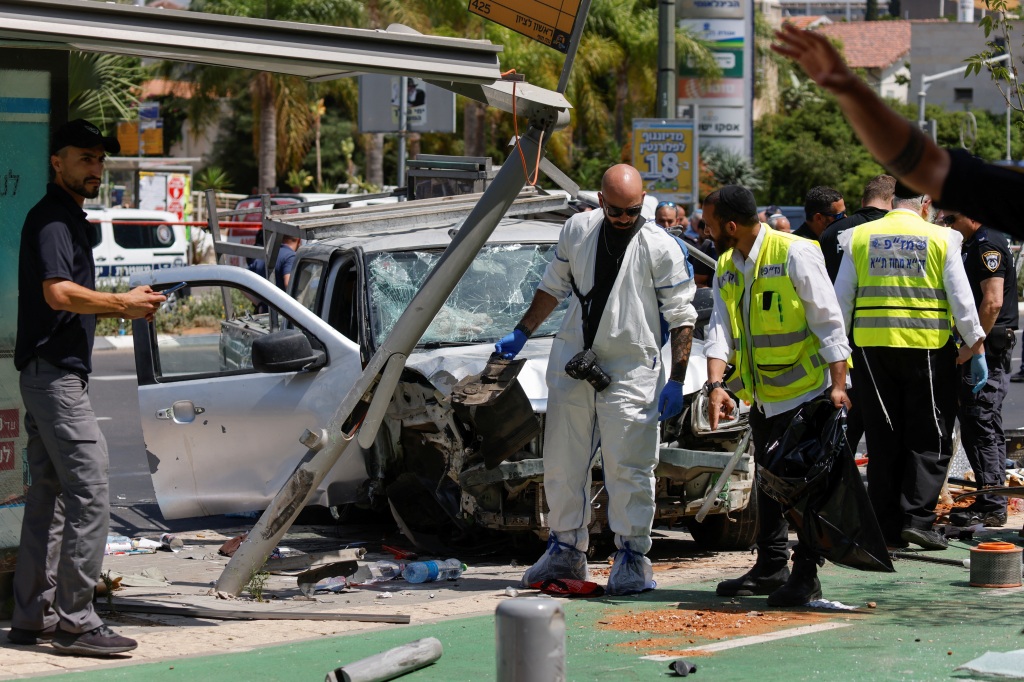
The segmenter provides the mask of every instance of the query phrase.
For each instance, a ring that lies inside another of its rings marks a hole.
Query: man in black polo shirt
[[[103,137],[98,128],[81,119],[62,125],[52,141],[50,162],[54,176],[45,196],[28,212],[22,231],[19,265],[19,298],[15,364],[20,373],[20,388],[26,412],[27,461],[32,483],[27,493],[14,581],[14,611],[8,639],[14,644],[31,645],[51,640],[54,648],[66,654],[109,655],[134,650],[137,642],[113,633],[97,615],[91,603],[100,574],[109,521],[108,451],[87,395],[96,316],[151,319],[166,297],[145,286],[120,294],[95,292],[95,271],[90,236],[93,232],[82,208],[85,199],[98,196],[105,154],[120,151],[116,139]]]
[[[891,210],[896,182],[894,177],[885,174],[876,176],[866,183],[862,197],[862,207],[854,213],[830,224],[821,235],[819,242],[821,246],[830,280],[834,283],[838,274],[842,259],[842,250],[838,242],[839,235],[855,226],[881,219]]]
[[[969,378],[969,365],[962,365],[963,378],[960,382],[958,415],[963,445],[977,481],[984,486],[1005,486],[1005,439],[1002,424],[1002,404],[1008,390],[1012,350],[1015,342],[1014,330],[1018,327],[1017,286],[1016,275],[1006,237],[961,213],[947,211],[941,221],[964,236],[962,256],[981,324],[986,334],[985,355],[989,373],[988,381],[975,393]],[[970,526],[981,523],[987,526],[1004,526],[1007,519],[1005,497],[979,494],[969,508],[953,512],[950,516],[951,523],[958,526]]]
[[[841,194],[835,189],[825,186],[812,187],[806,194],[804,207],[805,213],[805,222],[792,233],[796,235],[814,241],[818,241],[826,228],[834,222],[845,217],[845,203]]]

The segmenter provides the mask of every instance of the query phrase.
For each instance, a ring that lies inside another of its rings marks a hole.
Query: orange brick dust
[[[710,641],[757,635],[823,621],[838,614],[849,615],[843,612],[768,612],[721,608],[713,609],[665,609],[661,610],[617,612],[598,622],[600,628],[630,633],[660,635],[617,644],[616,646],[641,650],[651,655],[709,655],[704,652],[687,651],[688,645],[699,645]]]

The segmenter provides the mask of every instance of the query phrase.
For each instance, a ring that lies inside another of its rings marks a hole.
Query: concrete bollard
[[[560,604],[552,598],[524,597],[501,602],[496,611],[496,634],[497,682],[565,682],[566,629],[564,614]]]

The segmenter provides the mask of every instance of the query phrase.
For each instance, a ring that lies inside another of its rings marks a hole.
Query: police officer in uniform
[[[1011,356],[1015,341],[1014,330],[1018,329],[1017,279],[1006,237],[959,212],[946,212],[941,221],[964,237],[962,257],[982,327],[986,333],[985,354],[989,375],[986,383],[975,393],[966,370],[960,383],[958,415],[964,447],[977,481],[985,486],[1000,486],[1005,484],[1005,439],[1002,426],[1002,404],[1008,389]],[[950,514],[950,522],[958,526],[970,526],[981,523],[987,526],[1004,526],[1007,518],[1005,497],[980,494],[969,508]]]
[[[704,217],[720,254],[713,287],[714,306],[705,349],[708,380],[709,418],[712,429],[732,412],[735,403],[723,387],[728,362],[736,366],[727,383],[739,398],[755,403],[749,413],[756,461],[765,455],[767,445],[784,432],[801,406],[827,392],[835,407],[851,406],[846,393],[847,362],[850,352],[840,309],[829,281],[820,247],[813,241],[777,231],[759,222],[753,194],[743,187],[729,185],[708,195],[704,202]],[[720,582],[715,591],[722,596],[746,596],[767,594],[769,606],[799,606],[822,596],[816,570],[821,560],[801,543],[794,549],[792,573],[788,567],[788,526],[780,504],[766,495],[758,494],[757,561],[745,575]]]
[[[936,518],[934,509],[952,455],[951,435],[956,413],[957,385],[961,377],[955,365],[969,361],[972,384],[981,386],[987,378],[984,348],[984,337],[960,255],[961,235],[926,222],[930,199],[897,183],[892,210],[882,218],[845,231],[838,239],[844,255],[834,287],[855,347],[853,377],[859,408],[863,407],[869,457],[867,473],[869,496],[887,545],[901,548],[913,543],[927,549],[946,549],[946,539],[931,528]],[[959,357],[951,333],[951,316],[965,344]]]

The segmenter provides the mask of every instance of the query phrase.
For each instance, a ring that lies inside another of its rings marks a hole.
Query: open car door
[[[133,325],[140,411],[152,480],[162,514],[169,519],[264,509],[284,484],[308,449],[298,441],[305,428],[319,432],[361,371],[358,347],[270,282],[240,267],[214,265],[155,271],[134,276],[132,286],[148,284],[158,291],[183,280],[191,286],[190,298],[174,293],[154,321],[136,320]],[[311,502],[326,504],[328,487],[334,504],[354,499],[356,489],[366,476],[361,450],[353,447],[322,482]],[[201,306],[208,314],[191,316],[203,325],[174,331],[173,335],[156,334],[157,325],[169,327],[181,306]]]

